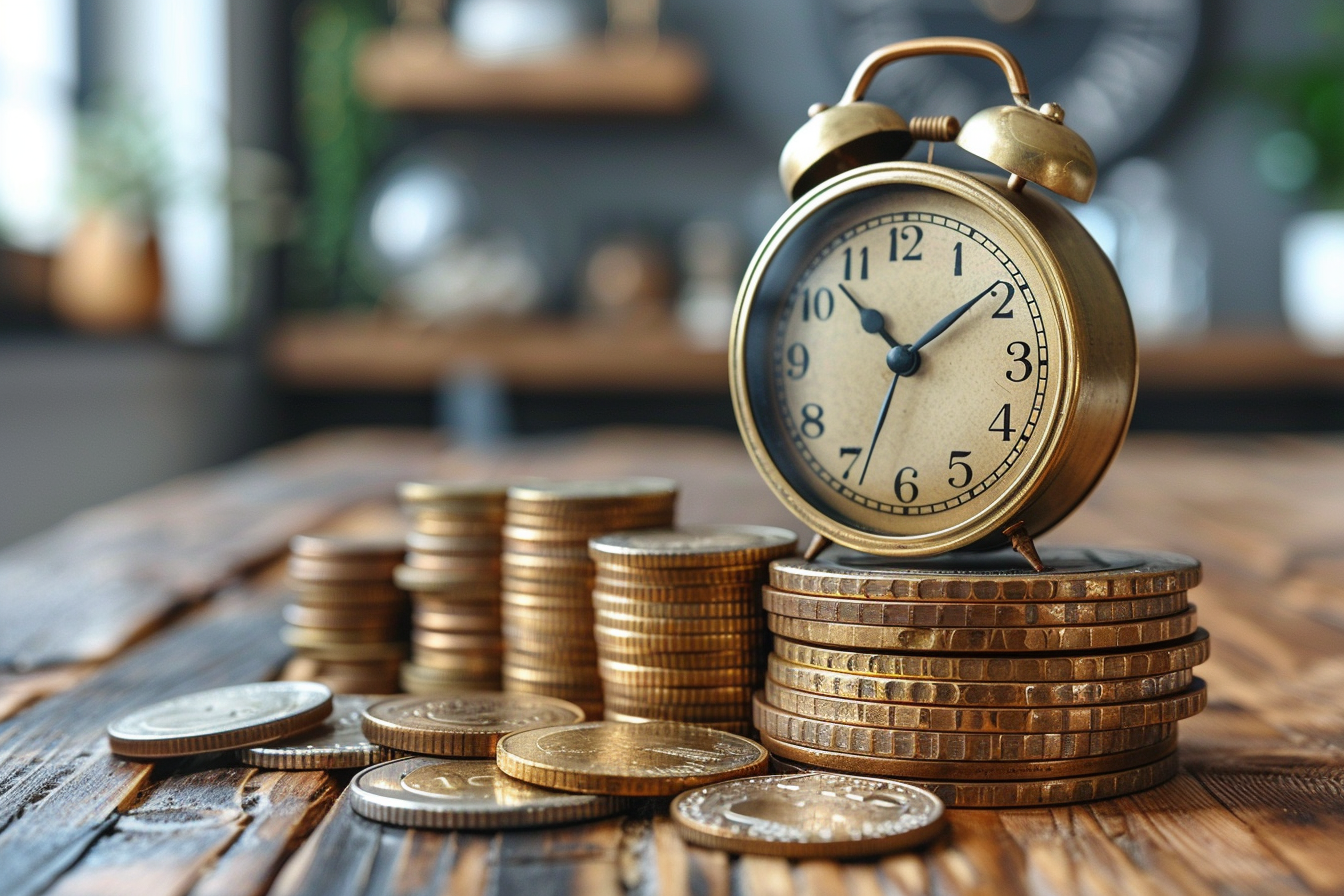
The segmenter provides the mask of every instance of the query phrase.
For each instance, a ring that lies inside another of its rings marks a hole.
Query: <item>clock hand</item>
[[[887,391],[876,422],[868,451],[860,477],[859,484],[863,484],[872,455],[883,427],[884,422],[889,410],[896,385],[900,378],[900,374],[894,374],[891,382]]]
[[[860,319],[863,329],[867,332],[881,335],[890,347],[894,347],[899,343],[886,331],[884,318],[880,311],[863,306],[844,284],[839,284],[839,289],[844,293],[860,312]]]
[[[912,351],[917,352],[948,329],[961,317],[965,314],[983,297],[990,294],[1001,285],[1007,287],[1010,298],[1013,293],[1013,287],[1000,279],[976,296],[948,314],[936,323],[912,345]]]

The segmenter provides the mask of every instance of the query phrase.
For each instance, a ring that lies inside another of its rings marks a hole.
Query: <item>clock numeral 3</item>
[[[786,352],[786,359],[790,367],[786,374],[790,379],[798,380],[807,374],[810,364],[810,356],[806,347],[801,343],[795,342],[789,346]]]
[[[900,260],[905,261],[913,261],[922,260],[922,253],[916,251],[922,239],[923,233],[922,228],[917,225],[906,225],[899,228],[893,227],[890,231],[890,251],[889,260],[893,262]],[[902,242],[909,244],[903,253],[899,250]]]
[[[894,483],[895,495],[900,502],[908,504],[916,500],[919,494],[919,490],[916,484],[912,481],[918,477],[918,471],[912,467],[904,467],[899,470]],[[909,479],[905,478],[909,473]]]
[[[1018,383],[1025,381],[1031,374],[1033,370],[1033,363],[1028,359],[1031,350],[1029,345],[1022,341],[1016,341],[1009,344],[1006,350],[1011,359],[1015,362],[1022,365],[1021,376],[1016,378],[1012,369],[1005,372],[1006,379],[1011,382]],[[1020,356],[1014,353],[1020,346]]]
[[[948,484],[954,488],[961,489],[969,485],[973,476],[971,465],[959,459],[971,456],[971,451],[952,450],[950,454],[948,469],[952,471],[960,467],[963,473],[960,483],[953,477],[949,477]]]
[[[821,419],[824,413],[823,407],[813,402],[802,406],[801,410],[802,418],[800,429],[803,435],[809,438],[817,438],[824,434],[825,427]]]
[[[1005,403],[988,429],[989,432],[997,432],[1002,434],[1002,440],[1006,442],[1011,441],[1011,434],[1017,432],[1017,429],[1011,426],[1011,404]]]
[[[812,318],[822,321],[828,320],[834,312],[835,302],[833,294],[829,288],[823,287],[813,291],[805,289],[803,293],[802,310],[802,320],[805,322]]]
[[[852,458],[841,477],[847,480],[862,451],[862,447],[840,447],[839,454],[842,459],[848,456]]]

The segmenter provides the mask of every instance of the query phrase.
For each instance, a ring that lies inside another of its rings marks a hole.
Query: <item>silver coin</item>
[[[797,537],[794,532],[782,528],[748,525],[702,525],[663,529],[637,530],[600,536],[589,541],[593,554],[617,556],[636,556],[665,555],[672,557],[691,555],[747,552],[771,555],[791,551],[796,545]]]
[[[180,696],[132,712],[109,725],[107,731],[112,751],[122,755],[140,758],[160,758],[247,747],[292,735],[318,724],[330,714],[333,695],[327,686],[313,682],[265,682],[218,688]]]
[[[603,817],[625,809],[629,801],[616,797],[568,793],[535,786],[504,775],[493,760],[447,760],[430,757],[407,757],[369,768],[355,775],[347,794],[354,812],[376,821],[406,826],[445,829],[500,829],[570,823]]]
[[[372,704],[386,698],[380,695],[335,695],[331,716],[314,728],[301,734],[239,751],[239,760],[246,764],[264,768],[295,770],[362,768],[393,759],[398,755],[395,751],[369,742],[362,732],[362,712]]]
[[[820,857],[836,858],[878,854],[915,846],[934,838],[945,825],[944,804],[936,795],[922,788],[892,780],[831,773],[812,773],[735,779],[705,786],[679,795],[672,803],[671,814],[686,840],[699,845],[731,851],[797,858]]]

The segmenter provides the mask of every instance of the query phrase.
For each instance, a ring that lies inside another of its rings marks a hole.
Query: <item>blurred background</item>
[[[775,173],[779,150],[815,101],[835,102],[860,58],[878,45],[911,37],[956,33],[1000,41],[1022,60],[1036,102],[1057,101],[1098,154],[1103,176],[1094,202],[1074,209],[1114,260],[1132,303],[1143,359],[1135,429],[1208,432],[1329,431],[1344,427],[1344,3],[1309,0],[364,0],[0,0],[0,545],[50,525],[75,510],[275,442],[336,425],[438,426],[455,442],[480,446],[614,422],[733,427],[724,361],[731,303],[748,256],[786,204]],[[886,70],[871,93],[905,115],[956,114],[1010,101],[998,69],[977,60],[917,60]],[[937,162],[973,169],[972,157],[940,145]]]

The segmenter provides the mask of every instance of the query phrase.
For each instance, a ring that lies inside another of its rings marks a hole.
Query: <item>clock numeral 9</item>
[[[1017,429],[1011,426],[1011,405],[1005,402],[994,419],[987,431],[992,432],[997,432],[1002,434],[1002,440],[1006,442],[1011,441],[1011,434],[1017,432]]]
[[[1011,382],[1018,383],[1025,381],[1031,374],[1033,370],[1033,364],[1028,358],[1032,348],[1024,341],[1015,341],[1008,345],[1006,352],[1014,362],[1022,365],[1021,376],[1014,376],[1014,371],[1010,369],[1005,372],[1006,379]],[[1020,349],[1020,357],[1015,353],[1015,349]]]
[[[835,302],[833,294],[829,288],[823,287],[813,292],[807,289],[803,291],[802,312],[802,320],[806,322],[812,318],[822,321],[828,320],[834,312]]]
[[[800,428],[803,435],[809,438],[817,438],[824,434],[825,427],[821,420],[824,410],[820,405],[813,403],[802,405],[801,411],[802,417]]]
[[[788,347],[785,356],[787,361],[790,366],[786,374],[791,379],[798,380],[807,374],[810,364],[810,356],[806,347],[801,343],[795,342]]]
[[[911,261],[922,260],[922,252],[916,251],[923,237],[922,228],[917,225],[906,225],[901,227],[891,227],[890,232],[890,248],[889,261]],[[902,254],[900,242],[905,242],[909,245]]]
[[[961,467],[963,474],[960,483],[953,477],[949,477],[948,484],[954,488],[961,489],[969,485],[973,477],[971,465],[959,459],[971,456],[971,451],[964,451],[952,450],[950,454],[948,469],[953,470]]]
[[[918,471],[912,467],[904,467],[899,470],[895,480],[894,487],[896,497],[901,503],[909,504],[918,498],[919,490],[916,484],[912,481],[918,477]],[[909,473],[909,479],[905,478]]]

